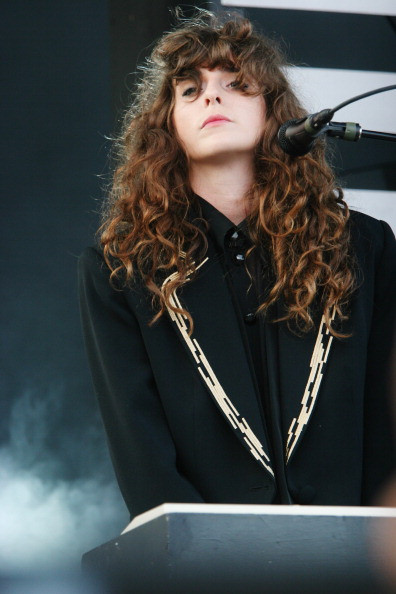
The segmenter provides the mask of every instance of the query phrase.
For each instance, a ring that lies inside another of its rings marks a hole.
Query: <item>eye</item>
[[[242,91],[247,89],[249,85],[246,83],[237,83],[239,82],[235,80],[233,81],[232,81],[226,86],[237,89],[242,90]]]
[[[186,88],[182,93],[182,97],[188,97],[194,95],[197,91],[197,87],[191,87],[193,86]]]

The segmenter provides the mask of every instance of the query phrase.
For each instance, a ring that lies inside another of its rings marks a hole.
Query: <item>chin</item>
[[[240,154],[253,153],[256,145],[248,145],[232,143],[219,142],[215,141],[208,146],[203,147],[198,153],[197,150],[190,153],[190,158],[199,161],[209,159],[216,159],[216,157],[235,156],[233,155]]]

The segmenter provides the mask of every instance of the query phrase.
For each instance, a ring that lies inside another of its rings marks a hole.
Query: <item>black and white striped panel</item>
[[[281,41],[291,61],[296,65],[288,69],[289,76],[297,93],[308,112],[315,112],[327,107],[333,107],[345,99],[378,87],[396,84],[396,0],[388,0],[304,0],[221,0],[221,6],[225,9],[236,8],[254,21],[265,34]],[[363,139],[357,143],[349,143],[341,141],[329,141],[335,149],[334,166],[345,189],[348,202],[354,208],[388,221],[396,232],[396,143],[374,140]],[[358,122],[364,129],[384,131],[396,133],[396,90],[356,102],[336,113],[335,120]]]

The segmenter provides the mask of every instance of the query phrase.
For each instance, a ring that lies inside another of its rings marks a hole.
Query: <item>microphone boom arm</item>
[[[343,140],[356,142],[364,137],[374,139],[391,141],[396,142],[396,134],[392,133],[369,130],[362,129],[358,123],[348,122],[337,122],[331,121],[321,130],[320,134],[325,134],[330,137],[339,138]]]

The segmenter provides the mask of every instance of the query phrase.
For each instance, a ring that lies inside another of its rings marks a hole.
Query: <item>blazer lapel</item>
[[[173,305],[187,309],[194,319],[194,333],[188,337],[188,324],[184,316],[175,313],[169,309],[169,314],[176,330],[196,370],[217,406],[240,441],[262,467],[273,477],[274,473],[268,453],[268,446],[252,377],[238,322],[222,266],[215,252],[209,247],[208,256],[200,265],[197,275],[192,282],[188,282],[179,290],[179,294],[172,294]],[[172,278],[168,277],[163,284]]]
[[[327,330],[325,324],[324,317],[322,317],[314,330],[303,336],[298,336],[289,331],[285,324],[278,324],[276,335],[272,330],[272,339],[273,343],[277,342],[277,350],[273,349],[278,355],[278,373],[273,375],[272,389],[277,390],[277,397],[279,398],[285,442],[285,463],[289,463],[299,444],[312,417],[317,401],[322,381],[328,361],[333,338]]]

